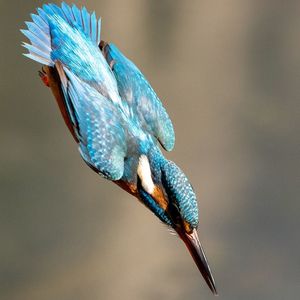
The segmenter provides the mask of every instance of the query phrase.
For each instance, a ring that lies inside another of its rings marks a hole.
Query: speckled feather
[[[109,63],[113,62],[113,72],[116,78],[118,84],[118,88],[121,98],[126,100],[130,109],[131,116],[138,118],[143,127],[143,129],[149,132],[157,138],[165,149],[169,151],[173,149],[175,142],[175,136],[172,123],[167,113],[155,92],[145,77],[135,65],[132,61],[125,57],[115,45],[109,44],[106,48],[107,59]]]
[[[65,67],[64,69],[68,78],[68,83],[66,88],[66,92],[70,97],[76,115],[76,119],[79,124],[79,128],[78,137],[80,141],[80,151],[85,161],[96,169],[106,178],[113,180],[118,180],[123,176],[124,166],[124,158],[127,152],[126,136],[124,126],[124,121],[121,117],[120,110],[104,97],[95,89],[79,79]]]
[[[198,210],[196,196],[192,187],[184,173],[180,169],[173,161],[168,161],[163,164],[162,169],[162,179],[165,188],[169,196],[177,205],[180,213],[184,220],[188,222],[193,228],[196,228],[198,224]]]
[[[153,181],[159,188],[163,188],[162,181],[165,185],[165,194],[170,202],[174,202],[184,220],[194,227],[198,225],[198,212],[195,194],[182,171],[173,163],[167,161],[163,156],[157,144],[156,139],[169,151],[174,147],[175,137],[172,123],[164,107],[149,83],[137,67],[128,59],[124,56],[116,46],[109,43],[103,54],[98,47],[100,40],[100,18],[97,22],[95,13],[91,14],[84,8],[80,10],[75,6],[70,6],[64,3],[60,7],[54,4],[48,4],[38,9],[38,15],[32,15],[33,22],[26,22],[28,29],[22,31],[29,39],[31,44],[23,44],[30,52],[25,56],[51,67],[58,68],[62,84],[61,88],[65,98],[65,104],[78,139],[80,152],[83,158],[93,169],[106,178],[112,180],[120,180],[124,183],[137,186],[139,197],[161,220],[168,225],[175,226],[174,222],[168,212],[163,210],[157,201],[139,187],[136,172],[140,154],[148,155]]]
[[[195,194],[188,180],[179,167],[164,157],[159,147],[159,142],[165,150],[173,150],[175,138],[172,122],[158,97],[140,70],[112,44],[100,40],[101,19],[97,20],[95,13],[90,13],[83,7],[82,9],[62,3],[61,7],[54,4],[49,4],[37,9],[38,14],[31,14],[32,22],[26,22],[28,30],[21,30],[31,43],[22,44],[29,52],[26,56],[44,65],[39,74],[45,85],[51,89],[66,124],[78,146],[83,160],[98,174],[112,181],[137,198],[147,207],[165,224],[174,229],[187,247],[200,271],[213,293],[218,293],[204,252],[199,241],[196,229],[198,225],[198,208]]]

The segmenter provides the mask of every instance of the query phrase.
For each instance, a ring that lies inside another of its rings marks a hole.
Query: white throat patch
[[[152,194],[154,190],[155,186],[152,179],[150,166],[149,163],[148,159],[146,155],[141,155],[139,159],[139,161],[137,169],[137,173],[141,181],[142,186],[147,193]]]

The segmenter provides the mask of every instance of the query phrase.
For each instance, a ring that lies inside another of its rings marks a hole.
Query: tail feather
[[[30,40],[31,44],[37,48],[41,49],[42,51],[44,48],[45,52],[46,50],[50,52],[51,50],[50,40],[49,43],[46,43],[43,41],[37,36],[35,34],[28,30],[23,30],[22,28],[21,32]]]
[[[38,62],[49,66],[53,66],[53,63],[50,57],[51,48],[50,47],[50,40],[46,43],[43,41],[38,37],[31,31],[27,30],[21,30],[22,33],[30,40],[31,44],[25,43],[24,42],[22,46],[29,50],[29,53],[24,54],[25,56]]]
[[[28,49],[30,53],[37,55],[47,60],[48,60],[48,58],[45,50],[38,48],[35,46],[31,44],[25,43],[24,42],[22,46],[27,49]]]
[[[50,42],[50,38],[49,33],[40,28],[36,23],[32,22],[25,22],[29,31],[31,32],[46,44],[49,44]]]
[[[100,42],[101,18],[97,19],[95,12],[89,13],[85,7],[81,9],[74,5],[71,7],[63,1],[60,7],[55,4],[45,4],[40,8],[37,9],[37,14],[31,14],[32,22],[25,22],[28,29],[22,30],[21,31],[30,41],[31,45],[24,42],[24,47],[30,51],[25,55],[24,55],[38,62],[53,67],[54,63],[51,58],[52,46],[53,44],[51,40],[52,37],[50,33],[50,20],[54,16],[59,16],[71,26],[82,30],[91,41],[98,46]]]
[[[62,4],[62,9],[65,16],[69,23],[74,23],[75,21],[74,15],[72,11],[72,10],[69,5],[67,5],[64,1]]]
[[[48,18],[46,12],[41,8],[37,8],[37,11],[39,15],[44,21],[47,25],[48,23]]]
[[[81,16],[81,12],[76,5],[73,5],[72,7],[72,11],[75,18],[76,23],[83,28],[82,18]]]
[[[99,19],[98,24],[97,26],[97,20],[95,12],[93,12],[91,16],[91,35],[92,41],[98,44],[101,42],[100,41],[101,23],[101,19]],[[99,40],[99,43],[98,42]]]
[[[90,15],[84,6],[81,11],[82,13],[82,19],[84,31],[86,35],[90,36],[91,32],[90,31]]]
[[[35,24],[36,24],[45,32],[47,32],[48,28],[48,24],[47,23],[40,15],[32,14],[31,13],[31,17]]]
[[[46,59],[35,54],[31,53],[24,53],[23,55],[35,61],[44,65],[52,66],[53,64],[53,63]]]
[[[66,18],[65,17],[61,8],[55,4],[51,4],[53,3],[49,4],[45,4],[44,3],[43,8],[48,15],[51,15],[56,14],[62,17],[62,18]]]

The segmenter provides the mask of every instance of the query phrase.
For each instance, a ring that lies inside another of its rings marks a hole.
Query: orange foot
[[[41,71],[39,71],[39,75],[45,85],[45,86],[49,87],[49,79],[44,69],[43,67]]]

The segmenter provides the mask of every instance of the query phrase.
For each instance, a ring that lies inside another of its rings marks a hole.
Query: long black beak
[[[213,293],[214,295],[218,295],[216,288],[215,282],[213,277],[207,260],[203,249],[199,240],[198,235],[196,229],[194,229],[191,233],[181,232],[183,231],[178,231],[179,236],[183,240],[192,256],[198,268],[210,289]]]

